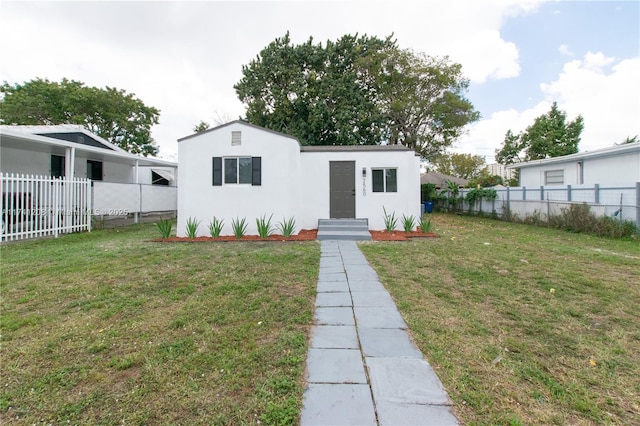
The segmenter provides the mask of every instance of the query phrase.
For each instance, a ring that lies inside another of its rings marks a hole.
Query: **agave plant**
[[[431,218],[426,219],[428,218],[426,214],[422,216],[420,220],[419,225],[420,228],[423,233],[427,233],[430,232],[432,226],[431,222]]]
[[[273,233],[273,229],[271,225],[271,221],[273,214],[267,219],[265,214],[260,219],[256,219],[256,223],[259,237],[264,239]]]
[[[395,230],[397,223],[397,219],[394,211],[390,216],[386,211],[386,209],[383,205],[384,217],[385,229],[387,232],[391,232]]]
[[[407,216],[406,217],[403,213],[401,220],[403,225],[404,231],[408,233],[412,232],[415,228],[416,224],[416,220],[414,216],[413,215]]]
[[[215,238],[219,237],[223,228],[224,222],[223,220],[219,220],[214,216],[213,220],[210,222],[209,226],[209,230],[211,237]]]
[[[280,231],[284,237],[290,237],[295,231],[295,219],[292,215],[292,217],[288,219],[283,218],[283,221],[278,223],[276,226],[279,231],[280,229]]]
[[[247,226],[246,218],[241,218],[243,219],[235,218],[237,219],[232,219],[232,224],[231,222],[233,233],[236,239],[240,239],[244,236],[246,232]]]
[[[190,217],[187,219],[186,226],[186,231],[187,237],[192,239],[196,237],[198,228],[200,222],[195,219],[195,218]]]
[[[169,238],[171,234],[172,228],[172,221],[164,219],[161,218],[156,224],[156,225],[158,229],[161,234],[162,238]]]

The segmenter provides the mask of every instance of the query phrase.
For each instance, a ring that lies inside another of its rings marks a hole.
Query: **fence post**
[[[139,189],[138,200],[139,201],[138,206],[138,211],[134,213],[134,223],[139,225],[140,221],[140,213],[142,209],[142,188],[141,184],[138,184]]]
[[[509,213],[510,217],[512,213],[512,211],[511,213],[510,200],[510,187],[507,187],[507,206]],[[504,210],[503,208],[503,212],[504,214]],[[511,218],[508,219],[511,220]]]
[[[540,187],[540,200],[543,201],[544,201],[545,197],[544,199],[544,187],[542,184]]]
[[[595,184],[594,187],[594,202],[597,204],[601,203],[600,202],[600,186],[599,184]]]
[[[526,201],[526,187],[524,186],[522,187],[523,197],[523,201]]]
[[[567,185],[567,199],[570,203],[572,200],[572,187],[569,183],[569,185]]]
[[[636,182],[636,225],[639,229],[640,227],[640,182]]]

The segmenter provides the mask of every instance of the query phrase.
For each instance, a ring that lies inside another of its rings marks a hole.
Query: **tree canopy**
[[[457,138],[466,124],[480,118],[471,103],[462,96],[469,83],[462,77],[460,64],[450,64],[447,58],[436,58],[400,49],[390,37],[383,40],[376,37],[346,35],[334,42],[329,40],[325,45],[314,43],[312,38],[300,45],[293,45],[288,34],[278,38],[261,51],[258,56],[242,68],[243,78],[234,86],[240,100],[246,105],[246,119],[251,123],[296,136],[303,144],[314,145],[400,144],[411,147],[426,158],[441,152]]]
[[[485,166],[485,158],[477,155],[453,153],[440,155],[434,158],[431,163],[440,173],[468,180],[474,178],[479,177]]]
[[[38,78],[21,84],[10,85],[6,81],[0,88],[3,98],[0,102],[0,123],[10,125],[42,125],[75,124],[83,125],[86,129],[134,154],[155,156],[159,151],[151,136],[151,127],[159,121],[159,110],[145,105],[141,100],[123,90],[110,87],[104,89],[85,86],[82,82],[64,79],[60,83]]]
[[[210,124],[209,123],[204,121],[205,120],[201,120],[195,127],[194,125],[193,131],[196,133],[200,133],[205,131],[209,129],[210,128]]]
[[[528,161],[555,157],[577,153],[581,135],[584,125],[582,116],[578,115],[574,120],[568,123],[566,121],[566,112],[559,110],[555,101],[549,112],[536,118],[533,124],[524,131],[516,135],[509,129],[506,133],[502,148],[496,151],[496,161],[501,164],[511,164],[522,161]]]

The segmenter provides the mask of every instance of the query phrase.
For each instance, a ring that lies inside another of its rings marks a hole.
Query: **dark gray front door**
[[[351,161],[330,161],[330,218],[355,218],[355,162]]]

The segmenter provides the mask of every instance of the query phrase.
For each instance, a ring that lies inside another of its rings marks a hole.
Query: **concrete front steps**
[[[369,232],[367,219],[319,219],[318,224],[318,229],[317,240],[372,240],[371,235]]]

